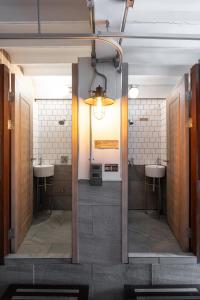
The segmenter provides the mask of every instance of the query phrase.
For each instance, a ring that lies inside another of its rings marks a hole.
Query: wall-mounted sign
[[[104,171],[107,172],[118,172],[118,164],[105,164],[104,167]]]
[[[98,149],[119,149],[119,141],[117,140],[95,140],[95,148]]]

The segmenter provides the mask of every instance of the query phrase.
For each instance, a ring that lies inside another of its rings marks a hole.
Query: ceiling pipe
[[[170,40],[193,41],[200,41],[200,35],[196,37],[192,36],[191,37],[187,35],[178,35],[180,36],[172,35],[161,36],[159,35],[133,35],[128,33],[112,32],[98,32],[97,34],[77,33],[42,33],[41,34],[35,33],[4,33],[0,34],[0,40],[41,40],[39,39],[48,40],[86,40],[90,41],[95,40],[101,40],[105,42],[107,42],[111,44],[115,42],[114,38],[115,39],[136,39],[163,40]],[[120,50],[120,45],[118,45]]]
[[[154,36],[138,35],[134,35],[126,33],[112,32],[113,33],[105,32],[98,32],[98,34],[90,34],[82,33],[78,34],[74,33],[73,34],[67,33],[40,33],[42,34],[34,33],[4,33],[0,34],[0,40],[80,40],[97,41],[95,40],[101,41],[113,47],[117,52],[118,60],[119,58],[118,70],[121,70],[122,62],[122,49],[115,39],[134,39],[145,40],[143,39],[152,40],[163,40],[186,41],[200,41],[200,36],[195,37],[193,36],[191,37],[187,35],[181,35],[177,36],[173,35],[162,36],[158,35]]]
[[[126,25],[127,21],[128,13],[129,8],[131,7],[133,8],[135,0],[126,0],[125,3],[125,5],[123,17],[120,29],[120,31],[122,34],[125,30]],[[122,44],[122,40],[124,39],[120,38],[119,42],[120,46]]]
[[[40,0],[37,0],[37,14],[38,28],[38,34],[41,34],[41,27],[40,12]]]
[[[94,35],[95,33],[95,16],[94,5],[94,1],[92,0],[86,0],[87,6],[89,8],[90,24],[91,31]],[[93,40],[91,41],[92,45],[92,51],[91,53],[92,61],[96,59],[96,49],[95,40]]]

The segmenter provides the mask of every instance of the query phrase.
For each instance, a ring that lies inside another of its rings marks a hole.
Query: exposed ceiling
[[[69,40],[28,40],[24,41],[20,40],[0,40],[0,48],[4,48],[10,55],[13,63],[20,64],[23,68],[26,75],[65,75],[71,73],[71,63],[76,62],[78,57],[90,56],[91,50],[91,46],[90,42]],[[89,12],[85,0],[40,0],[40,11],[41,33],[90,33]],[[0,0],[0,33],[38,33],[38,19],[37,0]]]
[[[188,71],[190,67],[200,59],[200,41],[161,40],[139,39],[127,39],[122,42],[124,57],[124,61],[129,62],[129,67],[130,81],[136,84],[150,84],[148,83],[173,86],[183,73]],[[176,37],[183,34],[192,37],[200,37],[200,0],[170,0],[166,1],[156,0],[135,0],[134,7],[129,9],[125,33],[137,35],[159,35],[163,37],[172,34]],[[76,61],[79,56],[90,56],[91,48],[89,42],[56,40],[34,41],[6,41],[0,40],[0,46],[6,49],[10,54],[14,63],[21,64],[27,74],[44,75],[50,72],[55,75],[62,75],[70,73],[70,63]],[[40,0],[41,32],[67,32],[86,33],[90,32],[89,21],[89,12],[86,4],[87,0]],[[37,11],[36,0],[0,0],[0,33],[5,32],[37,32]],[[102,21],[109,20],[109,31],[118,32],[120,29],[124,9],[125,1],[121,0],[94,0],[95,8],[96,31],[106,31],[105,25],[99,25]],[[109,56],[114,54],[110,47],[97,44],[97,52],[99,56]]]
[[[200,59],[200,41],[161,40],[139,39],[124,39],[122,43],[124,57],[124,61],[129,62],[129,73],[131,76],[130,81],[136,84],[140,84],[141,80],[148,85],[152,81],[159,84],[171,85],[176,83],[181,76],[190,69],[190,67]],[[126,34],[147,36],[158,35],[165,37],[171,33],[175,37],[185,34],[189,37],[200,37],[200,0],[189,1],[185,0],[170,0],[166,1],[156,0],[135,0],[134,7],[129,9],[125,31]],[[110,23],[109,31],[119,31],[122,19],[124,5],[124,1],[112,0],[95,0],[96,8],[96,19],[108,18]],[[103,30],[102,26],[96,30]]]

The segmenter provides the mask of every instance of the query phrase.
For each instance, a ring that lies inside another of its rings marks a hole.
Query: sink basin
[[[145,175],[148,177],[157,178],[161,178],[165,176],[165,166],[159,165],[146,165],[145,168]]]
[[[34,176],[37,177],[49,177],[54,175],[54,165],[37,165],[33,167],[34,172]]]

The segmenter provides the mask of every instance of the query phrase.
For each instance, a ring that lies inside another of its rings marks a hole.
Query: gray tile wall
[[[52,182],[53,185],[48,187],[46,192],[44,192],[44,189],[41,189],[40,195],[42,204],[43,208],[47,207],[50,199],[51,197],[53,205],[53,210],[71,210],[72,204],[72,170],[71,165],[63,164],[58,164],[60,165],[55,165],[54,170],[54,176]],[[36,197],[35,200],[36,202]]]
[[[139,209],[143,210],[146,209],[145,194],[145,166],[143,165],[133,165],[131,168],[129,165],[128,174],[129,182],[128,189],[129,187],[128,196],[128,202],[129,200],[128,208],[131,209]],[[148,194],[148,209],[156,209],[157,207],[157,203],[158,195],[157,191],[153,192],[151,187],[149,187]],[[166,198],[166,181],[165,179],[161,179],[162,203],[164,213],[166,209],[165,210],[166,204],[165,206]]]

